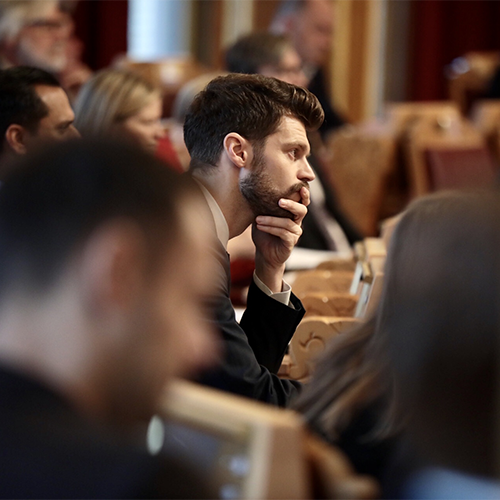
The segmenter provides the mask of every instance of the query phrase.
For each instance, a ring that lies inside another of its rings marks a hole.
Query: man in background
[[[345,120],[334,108],[331,101],[324,68],[328,60],[331,50],[334,27],[334,13],[332,0],[283,0],[270,28],[271,32],[288,36],[302,60],[304,71],[309,82],[308,89],[317,96],[325,112],[325,120],[320,130],[323,137],[333,130],[345,124]]]
[[[49,0],[11,0],[0,2],[0,68],[5,68],[13,66],[32,66],[45,70],[58,78],[67,92],[73,93],[91,76],[91,71],[79,60],[80,42],[73,36],[74,26],[71,16],[77,1]]]
[[[264,32],[247,34],[240,38],[228,48],[225,54],[226,69],[230,72],[249,74],[261,74],[269,77],[273,77],[298,86],[307,86],[307,79],[303,71],[301,58],[287,37]]]
[[[166,386],[173,377],[189,376],[212,364],[216,356],[216,337],[204,320],[205,302],[212,293],[213,265],[206,251],[212,237],[204,218],[204,203],[189,178],[179,178],[162,163],[127,145],[79,140],[57,145],[35,156],[25,155],[5,179],[0,190],[0,438],[0,493],[7,498],[215,498],[213,491],[205,489],[204,478],[173,455],[152,457],[146,450],[145,428],[151,416],[159,410]]]
[[[11,157],[23,154],[49,141],[58,141],[80,136],[73,124],[74,114],[66,94],[55,77],[49,73],[41,69],[30,67],[13,67],[0,71],[0,156],[2,165]]]

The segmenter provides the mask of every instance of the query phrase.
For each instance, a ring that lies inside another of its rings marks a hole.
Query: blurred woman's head
[[[443,193],[424,198],[411,205],[396,228],[389,253],[386,277],[376,334],[382,347],[386,344],[391,368],[396,385],[396,394],[402,415],[409,415],[408,425],[416,443],[429,458],[445,465],[482,474],[489,474],[494,463],[495,409],[499,395],[500,321],[500,200],[497,192],[479,193]]]
[[[122,70],[106,69],[95,74],[81,89],[75,103],[75,123],[83,136],[100,136],[108,134],[133,139],[145,149],[154,152],[158,146],[158,142],[164,134],[163,128],[161,124],[162,108],[162,99],[160,90],[145,79],[135,73]]]
[[[500,195],[497,191],[476,193],[444,192],[422,198],[412,203],[402,216],[392,236],[386,262],[383,293],[375,316],[354,329],[336,337],[317,364],[314,378],[295,406],[319,429],[334,440],[357,413],[377,401],[379,422],[370,437],[384,438],[404,429],[427,459],[451,467],[479,474],[491,474],[494,467],[500,384]]]

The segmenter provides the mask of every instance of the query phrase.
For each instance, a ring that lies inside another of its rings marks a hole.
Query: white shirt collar
[[[201,182],[196,179],[194,179],[199,185],[206,200],[214,219],[216,230],[217,236],[220,241],[226,250],[227,252],[227,248],[229,239],[229,230],[227,222],[224,216],[222,211],[214,198]]]

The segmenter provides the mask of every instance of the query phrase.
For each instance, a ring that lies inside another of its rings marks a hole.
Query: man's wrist
[[[260,280],[255,271],[253,277],[255,285],[264,293],[272,298],[277,301],[294,309],[294,307],[290,300],[291,294],[291,287],[287,282],[283,281],[282,284],[282,292],[274,293]]]
[[[278,293],[282,291],[283,282],[283,278],[285,270],[285,264],[283,264],[278,267],[274,266],[270,266],[260,260],[257,256],[256,258],[255,274],[259,277],[260,281],[266,285],[273,293]]]

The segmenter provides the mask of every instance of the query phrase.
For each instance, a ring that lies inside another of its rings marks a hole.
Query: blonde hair
[[[75,126],[83,136],[97,136],[110,133],[114,126],[137,114],[142,108],[161,96],[160,89],[136,73],[124,70],[106,69],[97,73],[82,86],[75,103]]]

